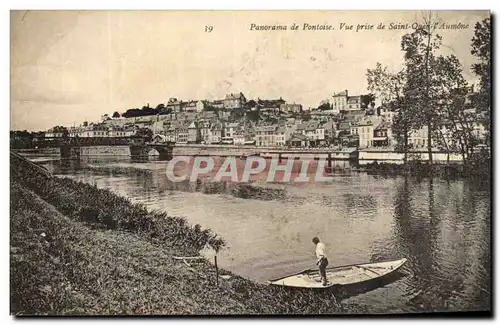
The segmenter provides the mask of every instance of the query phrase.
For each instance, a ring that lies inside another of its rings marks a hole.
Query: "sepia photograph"
[[[10,315],[16,318],[27,316],[249,316],[318,315],[341,316],[492,316],[492,94],[491,83],[492,17],[488,10],[10,10],[10,190],[9,243]]]

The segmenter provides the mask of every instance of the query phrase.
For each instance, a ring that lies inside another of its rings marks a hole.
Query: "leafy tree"
[[[361,107],[363,108],[367,108],[375,106],[375,95],[371,93],[366,95],[361,95]]]
[[[302,111],[301,111],[299,115],[300,115],[300,119],[304,120],[302,121],[307,121],[311,120],[311,116],[309,111],[304,111],[306,110]]]
[[[375,96],[381,99],[381,105],[385,105],[393,101],[398,98],[402,97],[402,92],[405,80],[405,73],[403,70],[397,73],[389,72],[387,67],[382,66],[381,62],[377,62],[375,69],[368,69],[366,75],[367,76],[368,88],[374,101]]]
[[[149,107],[149,103],[147,106],[143,106],[142,109],[137,108],[129,109],[124,113],[121,115],[126,118],[135,117],[147,116],[156,115],[160,112],[154,108]]]
[[[435,142],[448,152],[456,152],[461,154],[464,164],[467,164],[468,159],[473,155],[474,148],[477,144],[477,139],[474,133],[475,114],[470,110],[471,106],[469,99],[469,87],[463,75],[463,69],[461,64],[458,59],[453,55],[445,57],[441,56],[436,59],[436,68],[441,72],[439,82],[441,86],[438,94],[440,98],[438,103],[439,107],[438,112],[440,116],[440,126],[435,128],[433,135]]]
[[[160,110],[158,114],[161,115],[167,115],[171,113],[172,113],[172,108],[170,107],[166,107],[168,108],[160,109]]]
[[[260,112],[259,110],[255,110],[253,111],[249,111],[246,113],[246,117],[249,121],[256,122],[260,121]]]
[[[414,32],[404,35],[401,42],[401,46],[404,53],[406,76],[406,80],[404,91],[405,103],[412,123],[415,128],[427,127],[428,137],[427,136],[428,162],[430,166],[433,163],[432,150],[432,135],[438,123],[438,103],[439,97],[438,92],[440,87],[439,80],[439,75],[444,72],[438,69],[435,52],[440,47],[442,38],[436,34],[432,15],[431,13],[424,17],[423,23]]]
[[[318,110],[331,110],[332,107],[331,106],[329,103],[325,102],[318,106]]]
[[[137,130],[136,135],[136,136],[145,138],[145,140],[149,142],[150,141],[152,140],[153,134],[152,130],[148,128],[141,128]]]
[[[387,67],[377,62],[375,69],[367,69],[367,75],[368,89],[374,97],[380,98],[382,107],[395,112],[392,129],[396,142],[395,150],[404,153],[404,162],[406,165],[409,147],[408,142],[409,135],[413,128],[414,123],[413,121],[414,115],[409,110],[404,101],[404,96],[403,92],[406,81],[406,72],[402,70],[398,72],[390,72]]]
[[[120,118],[120,113],[117,111],[115,111],[112,116],[112,118]]]
[[[478,92],[472,99],[475,107],[483,114],[483,122],[487,132],[487,143],[490,143],[490,129],[491,91],[491,18],[487,18],[479,22],[476,23],[471,45],[471,54],[475,56],[478,60],[478,62],[472,65],[472,70],[480,79]]]
[[[67,128],[63,126],[56,126],[52,128],[54,133],[62,133],[64,138],[65,135],[66,136],[68,136],[69,132]]]

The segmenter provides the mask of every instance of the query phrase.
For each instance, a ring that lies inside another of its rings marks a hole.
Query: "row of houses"
[[[335,133],[335,126],[333,122],[324,122],[313,120],[306,122],[293,119],[277,124],[267,124],[255,126],[250,124],[231,122],[225,123],[212,119],[204,119],[206,120],[188,121],[178,121],[174,123],[163,124],[165,129],[156,128],[154,133],[158,136],[154,141],[170,141],[178,143],[225,144],[233,144],[237,145],[252,144],[259,146],[270,147],[277,147],[290,145],[294,138],[300,137],[303,141],[307,141],[307,146],[319,146],[327,144],[327,140],[330,135]]]
[[[224,99],[220,100],[215,100],[211,101],[207,100],[195,100],[183,101],[176,98],[170,98],[167,103],[166,109],[176,113],[185,112],[201,112],[209,107],[218,109],[222,109],[231,110],[243,107],[247,100],[241,91],[240,93],[235,93],[227,94]]]
[[[253,134],[246,132],[244,126],[238,123],[222,123],[214,118],[194,121],[184,120],[173,123],[164,124],[164,128],[156,127],[154,141],[167,141],[179,143],[224,144],[252,144],[253,140]]]
[[[392,120],[381,116],[366,116],[361,119],[348,122],[340,123],[336,133],[339,138],[342,145],[347,146],[357,147],[361,149],[376,147],[392,147],[396,146],[397,142],[392,130]],[[427,148],[429,139],[427,126],[424,126],[419,129],[410,131],[408,135],[408,144],[411,148],[420,149]],[[442,149],[440,143],[454,144],[453,137],[449,123],[442,123],[439,127],[438,133],[441,135],[441,142],[431,137],[431,146],[435,148]],[[473,122],[471,126],[473,134],[481,143],[485,138],[486,130],[483,124],[479,122]]]
[[[67,135],[67,136],[72,138],[77,137],[83,138],[100,137],[130,137],[135,135],[138,129],[138,127],[131,125],[125,127],[102,124],[91,124],[89,125],[74,126],[64,130],[54,130],[54,128],[50,129],[45,133],[45,137],[50,138],[59,138]]]
[[[392,123],[387,117],[382,115],[366,116],[359,118],[343,119],[337,122],[333,119],[301,121],[292,118],[277,124],[260,125],[256,126],[239,122],[222,123],[216,119],[160,121],[153,125],[152,131],[155,136],[154,141],[167,141],[181,143],[254,145],[265,147],[280,147],[284,146],[297,147],[316,147],[329,145],[333,142],[339,145],[347,147],[357,147],[361,149],[377,147],[394,147],[396,142],[392,132]],[[67,136],[72,137],[127,137],[134,136],[140,127],[132,125],[122,127],[100,123],[67,128]],[[412,148],[427,148],[428,134],[426,126],[409,134],[408,143]],[[475,136],[479,139],[484,138],[486,128],[480,123],[473,123]],[[57,127],[46,132],[46,137],[62,137],[64,133],[62,128]],[[446,125],[441,125],[441,133],[447,142],[451,143],[452,135]]]
[[[334,114],[338,114],[343,111],[344,112],[360,110],[365,110],[369,108],[370,104],[375,106],[375,102],[369,104],[366,100],[362,101],[364,96],[360,95],[350,96],[348,90],[345,90],[340,92],[335,93],[326,100],[321,103],[323,104],[328,103],[331,108],[327,113]]]
[[[176,98],[170,98],[167,103],[166,109],[175,113],[188,112],[196,112],[200,113],[208,108],[212,108],[224,111],[231,111],[243,108],[248,108],[252,110],[272,111],[289,112],[299,112],[303,109],[302,105],[294,103],[288,103],[280,97],[279,99],[260,99],[248,101],[242,92],[227,94],[223,100],[195,100],[183,101]]]
[[[327,102],[330,107],[326,111],[324,106],[317,109],[308,110],[306,114],[291,114],[303,112],[302,104],[288,103],[282,98],[249,100],[241,93],[228,94],[221,100],[201,100],[181,101],[175,98],[170,98],[166,106],[171,112],[167,114],[112,119],[106,116],[99,124],[69,128],[69,137],[115,137],[132,136],[140,129],[148,128],[157,136],[156,141],[169,141],[178,143],[225,144],[252,144],[269,147],[292,146],[312,147],[333,144],[344,146],[364,148],[379,147],[393,147],[396,143],[392,130],[394,111],[375,104],[375,100],[371,95],[349,96],[348,89],[331,95]],[[408,140],[411,146],[426,148],[428,139],[426,127],[411,133]],[[60,136],[61,128],[47,131],[47,136]],[[484,129],[479,124],[474,128],[479,137],[484,133]],[[258,119],[247,119],[249,113]],[[446,136],[448,131],[444,128],[441,132]],[[257,109],[262,114],[251,114]],[[218,108],[216,110],[206,108]]]

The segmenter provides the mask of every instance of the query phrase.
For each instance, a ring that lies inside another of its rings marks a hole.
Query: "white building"
[[[275,145],[278,146],[285,146],[287,139],[288,141],[287,136],[286,127],[282,126],[276,129],[275,140]]]
[[[82,138],[95,137],[130,137],[136,134],[136,128],[132,126],[123,127],[117,126],[111,126],[104,124],[90,124],[92,125],[73,127],[69,128],[68,132],[70,137],[78,137]]]
[[[394,118],[395,112],[386,107],[380,106],[376,109],[377,111],[377,115],[383,118],[384,120],[389,122],[392,123]]]
[[[408,137],[408,145],[412,148],[416,149],[423,148],[427,148],[428,142],[428,130],[427,126],[424,126],[418,130],[411,131]]]
[[[205,103],[201,100],[195,100],[184,103],[183,104],[183,111],[188,112],[196,112],[198,113],[202,112],[205,108]]]
[[[285,103],[280,105],[280,109],[278,109],[282,112],[290,112],[297,113],[301,111],[302,111],[302,105],[293,103],[294,104],[289,104]]]
[[[237,130],[233,136],[233,141],[234,145],[244,145],[245,143],[245,135],[242,129],[238,131]]]
[[[359,138],[359,148],[368,148],[373,147],[374,131],[375,126],[374,125],[372,121],[368,120],[361,120],[357,126]]]
[[[255,132],[256,132],[255,137],[256,145],[259,146],[267,146],[271,147],[276,145],[276,136],[275,138],[277,126],[275,125],[269,125],[267,126],[262,126],[256,127]]]
[[[331,96],[328,101],[331,106],[334,113],[337,114],[342,110],[346,110],[347,106],[348,93],[348,89],[343,91],[335,94]]]
[[[228,139],[232,139],[239,128],[239,123],[226,123],[224,129],[224,137]]]
[[[233,93],[229,94],[226,95],[223,101],[223,107],[227,109],[241,108],[246,103],[246,99],[242,92],[234,94]]]
[[[45,132],[45,137],[52,138],[58,138],[63,137],[63,132],[61,131],[56,131],[52,128]]]
[[[216,144],[221,142],[224,135],[223,133],[224,131],[222,125],[218,123],[214,123],[211,128],[210,141],[209,143]]]
[[[346,110],[350,111],[351,110],[360,110],[361,108],[361,96],[349,96],[347,99],[347,106]]]

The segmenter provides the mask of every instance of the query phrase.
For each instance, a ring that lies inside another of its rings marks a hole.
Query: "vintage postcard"
[[[15,316],[38,315],[357,315],[450,313],[466,312],[483,316],[492,314],[491,198],[491,19],[489,11],[56,11],[18,10],[10,13],[11,82],[10,167],[10,313]]]

